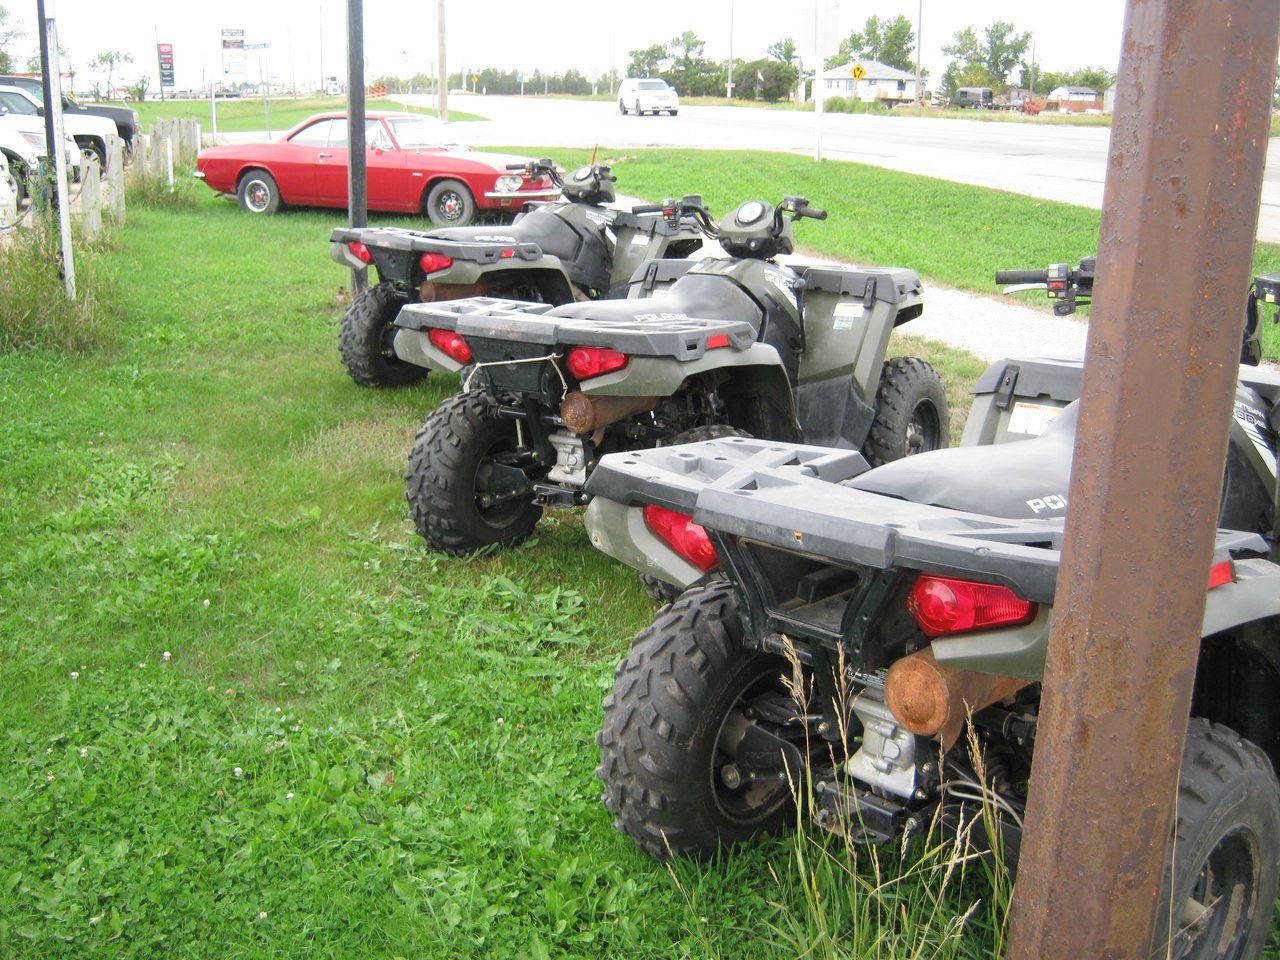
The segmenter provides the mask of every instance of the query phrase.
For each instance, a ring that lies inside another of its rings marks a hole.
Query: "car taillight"
[[[906,606],[925,634],[931,637],[950,635],[999,626],[1010,626],[1028,622],[1036,616],[1036,604],[1019,597],[1008,587],[921,574],[909,593]]]
[[[608,348],[574,347],[569,352],[566,359],[566,364],[570,372],[580,381],[614,371],[626,366],[629,358],[624,354]]]
[[[423,270],[427,273],[431,273],[447,269],[453,265],[453,258],[437,253],[423,253],[420,258],[420,264]]]
[[[439,329],[431,329],[428,335],[429,341],[438,349],[460,364],[467,364],[471,362],[473,357],[471,349],[464,338],[455,332]]]
[[[372,255],[367,246],[361,242],[357,241],[348,242],[348,248],[353,255],[363,263],[368,264],[372,262]]]
[[[677,553],[702,572],[707,572],[719,566],[718,554],[705,528],[694,522],[690,516],[655,505],[649,505],[644,508],[645,525]]]
[[[1233,582],[1234,578],[1234,572],[1232,562],[1229,560],[1214,564],[1211,568],[1208,581],[1208,589],[1213,589],[1227,584]]]

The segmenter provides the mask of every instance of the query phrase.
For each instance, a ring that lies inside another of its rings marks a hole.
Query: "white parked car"
[[[628,78],[623,81],[618,90],[618,105],[620,113],[642,115],[647,112],[657,113],[666,112],[673,116],[677,115],[679,107],[678,93],[664,80],[651,78]]]
[[[4,154],[0,152],[0,232],[4,232],[15,226],[18,218],[18,206],[17,185],[10,171]]]
[[[0,153],[3,153],[16,183],[19,202],[26,196],[37,172],[40,158],[47,153],[43,118],[11,113],[0,104]],[[68,171],[72,179],[78,181],[81,176],[81,157],[79,149],[70,136],[64,136],[64,146]]]
[[[71,111],[64,111],[63,116],[64,132],[72,138],[79,148],[82,155],[95,158],[101,167],[105,169],[107,158],[107,146],[111,138],[118,135],[116,124],[112,120],[93,114]],[[0,85],[0,104],[13,113],[41,117],[43,113],[43,105],[28,91],[15,86]]]

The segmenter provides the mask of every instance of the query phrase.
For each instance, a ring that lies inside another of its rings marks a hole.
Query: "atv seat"
[[[554,256],[565,262],[573,261],[579,254],[583,241],[579,235],[565,220],[553,215],[537,215],[536,210],[533,214],[522,217],[510,225],[487,225],[449,228],[427,231],[423,234],[433,239],[463,243],[535,243],[544,254]]]
[[[991,446],[958,447],[925,453],[892,462],[844,482],[846,486],[913,502],[999,518],[1020,519],[1057,517],[1065,514],[1079,407],[1078,400],[1065,407],[1039,437]]]
[[[582,302],[560,306],[548,312],[545,316],[620,323],[642,323],[647,320],[658,321],[713,318],[717,320],[746,322],[758,333],[761,325],[761,309],[737,284],[714,276],[687,273],[660,295],[623,300]]]

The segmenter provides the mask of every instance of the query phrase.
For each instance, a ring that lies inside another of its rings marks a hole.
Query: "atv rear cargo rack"
[[[331,235],[331,259],[343,266],[350,266],[345,252],[349,243],[358,242],[368,247],[375,264],[385,272],[395,276],[410,276],[412,262],[423,253],[436,253],[446,255],[454,260],[469,261],[485,264],[516,258],[527,261],[539,261],[544,254],[538,244],[529,242],[489,241],[457,241],[434,237],[429,234],[405,228],[374,227],[370,228],[335,228]]]
[[[704,319],[660,314],[623,317],[551,317],[552,305],[493,298],[479,297],[465,300],[406,304],[395,321],[397,327],[419,331],[435,328],[454,331],[462,336],[555,346],[564,345],[612,348],[628,355],[666,357],[689,361],[701,357],[707,348],[707,340],[721,335],[736,350],[747,350],[756,340],[756,331],[747,322]],[[609,304],[611,313],[617,313],[616,304]]]
[[[654,503],[692,515],[696,522],[714,531],[835,563],[881,569],[910,568],[1007,585],[1029,601],[1052,604],[1064,524],[1063,518],[1004,519],[913,502],[841,485],[871,468],[859,453],[745,438],[728,438],[695,444],[651,449],[604,457],[584,487],[590,495],[633,505]],[[1259,535],[1219,530],[1215,550],[1215,562],[1240,554],[1266,555],[1268,547]]]

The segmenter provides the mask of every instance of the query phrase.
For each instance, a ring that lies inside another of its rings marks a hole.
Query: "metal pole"
[[[52,160],[54,187],[60,234],[61,266],[67,300],[76,301],[76,288],[70,217],[70,200],[67,189],[67,171],[63,140],[62,98],[56,26],[56,18],[46,16],[46,0],[37,0],[37,9],[45,118],[47,158]],[[48,172],[47,163],[42,173]]]
[[[1011,924],[1009,960],[1147,960],[1169,937],[1155,926],[1197,660],[1207,578],[1223,478],[1251,257],[1256,231],[1280,28],[1280,5],[1273,0],[1129,0],[1103,215],[1097,286],[1088,344],[1067,520]]]
[[[269,88],[270,82],[269,59],[269,48],[264,48],[261,54],[260,65],[260,79],[263,85],[263,96],[264,116],[267,138],[271,138],[271,130],[269,114]]]
[[[825,94],[825,84],[823,75],[825,71],[825,19],[824,0],[815,0],[815,41],[817,65],[815,75],[815,134],[814,157],[816,162],[822,161],[823,133],[823,121]]]
[[[732,99],[734,94],[734,52],[733,48],[734,34],[734,26],[735,0],[730,0],[729,35],[729,46],[728,73],[726,91],[726,99]]]
[[[446,17],[445,0],[438,0],[438,116],[441,122],[448,122],[448,99],[447,82],[448,78],[446,62]]]
[[[922,70],[922,34],[923,0],[919,0],[916,36],[915,92],[915,99],[918,104],[923,105],[923,97],[921,88]]]
[[[349,223],[351,227],[363,227],[367,225],[367,199],[364,62],[363,41],[363,0],[347,0],[348,78],[348,171]],[[367,269],[353,270],[353,288],[358,293],[367,288]]]
[[[216,102],[216,80],[210,80],[210,87],[211,128],[214,143],[216,146],[217,138],[217,125]]]

